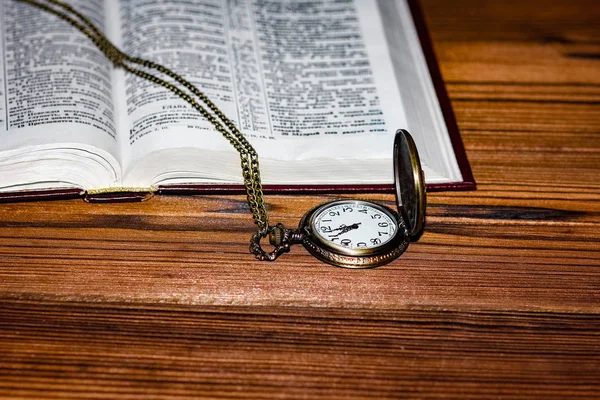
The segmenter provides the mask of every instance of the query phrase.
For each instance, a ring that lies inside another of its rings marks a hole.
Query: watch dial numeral
[[[342,208],[342,211],[345,212],[353,212],[353,209],[351,207],[347,206],[346,206]]]
[[[358,242],[357,245],[358,248],[365,247],[367,247],[367,244],[364,242]]]
[[[321,231],[325,233],[333,232],[332,231],[332,230],[330,226],[321,226]]]
[[[375,214],[371,215],[371,218],[374,219],[381,219],[382,217],[382,215],[380,214]]]
[[[338,211],[331,211],[330,213],[329,211],[329,215],[333,217],[334,216],[339,216],[340,214],[340,212]]]
[[[380,237],[383,235],[389,235],[389,233],[387,232],[383,232],[379,231],[378,233]]]
[[[379,222],[378,225],[380,227],[387,227],[390,225],[386,222]]]
[[[377,244],[381,244],[381,240],[378,238],[371,238],[370,240],[372,244],[377,245]]]
[[[350,239],[342,239],[340,243],[344,246],[345,246],[349,247],[351,244],[352,243]]]
[[[357,211],[365,214],[368,214],[368,210],[366,209],[360,209]]]

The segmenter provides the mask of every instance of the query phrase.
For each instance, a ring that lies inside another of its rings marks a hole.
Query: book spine
[[[84,200],[89,203],[120,202],[140,202],[148,200],[153,197],[158,191],[157,187],[140,188],[136,187],[120,187],[116,188],[106,188],[89,190],[85,193]]]

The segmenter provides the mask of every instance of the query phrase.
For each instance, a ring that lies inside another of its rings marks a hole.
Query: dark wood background
[[[0,398],[72,398],[76,399],[275,398],[353,399],[358,398],[600,398],[600,8],[597,1],[426,0],[422,3],[479,190],[430,194],[426,232],[400,260],[376,270],[355,271],[332,268],[314,260],[300,247],[274,264],[256,263],[247,252],[247,243],[253,228],[243,196],[159,197],[142,204],[86,204],[80,200],[0,204]],[[329,196],[268,196],[271,219],[294,226],[303,213]],[[392,203],[392,195],[370,195],[372,199]]]

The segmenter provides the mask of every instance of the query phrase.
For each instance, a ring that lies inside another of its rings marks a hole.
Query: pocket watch
[[[388,263],[400,256],[406,249],[412,239],[418,238],[423,228],[425,218],[426,200],[424,176],[415,143],[407,130],[398,130],[395,137],[393,153],[393,164],[397,210],[393,210],[381,204],[365,200],[346,199],[327,202],[312,209],[303,216],[296,230],[287,229],[281,224],[271,227],[268,233],[270,242],[276,248],[270,253],[264,252],[260,246],[260,235],[256,235],[252,238],[250,249],[260,260],[271,260],[288,251],[293,244],[302,244],[310,254],[327,263],[343,268],[372,268]]]

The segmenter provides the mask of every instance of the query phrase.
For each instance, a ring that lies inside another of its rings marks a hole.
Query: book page
[[[34,152],[44,149],[68,148],[74,151],[78,149],[93,158],[96,150],[104,160],[97,160],[93,162],[111,170],[111,181],[115,181],[118,173],[116,134],[112,97],[111,64],[87,37],[63,20],[33,6],[15,1],[1,1],[0,6],[0,34],[1,38],[0,59],[0,157],[5,158],[4,165],[10,165],[12,159],[20,164],[21,179],[26,181],[37,178],[29,173],[39,174],[39,179],[59,180],[60,170],[60,157],[56,156],[56,164],[50,167],[46,163],[44,168],[34,166],[36,159],[16,160],[29,149]],[[69,3],[92,19],[97,26],[104,27],[104,0],[76,0]],[[15,174],[4,167],[2,171],[6,176],[2,181],[4,185],[9,185],[9,181],[18,181]]]
[[[0,89],[3,94],[0,104],[0,113],[2,120],[0,127],[0,150],[13,149],[24,145],[63,142],[86,143],[100,147],[109,152],[114,151],[116,132],[113,115],[111,72],[111,64],[86,36],[61,19],[29,5],[13,1],[3,1],[0,6],[2,45],[0,52],[2,71],[0,79]],[[104,0],[79,0],[70,2],[95,22],[99,27],[104,27]]]
[[[323,158],[390,157],[394,132],[406,123],[376,3],[370,0],[348,1],[321,0],[315,1],[190,0],[146,1],[120,0],[121,45],[126,52],[159,62],[175,71],[204,91],[250,140],[262,158],[293,160]],[[127,170],[140,158],[153,151],[171,148],[189,148],[233,152],[229,143],[196,111],[165,89],[133,76],[126,76],[124,80],[127,102],[130,160],[125,162]]]
[[[408,116],[406,129],[413,134],[421,158],[432,171],[437,171],[437,174],[428,174],[428,182],[458,182],[463,180],[452,146],[448,130],[427,65],[426,59],[414,24],[408,4],[403,0],[377,0],[386,37],[390,50],[389,54],[397,77],[398,88],[403,100],[403,108]]]

